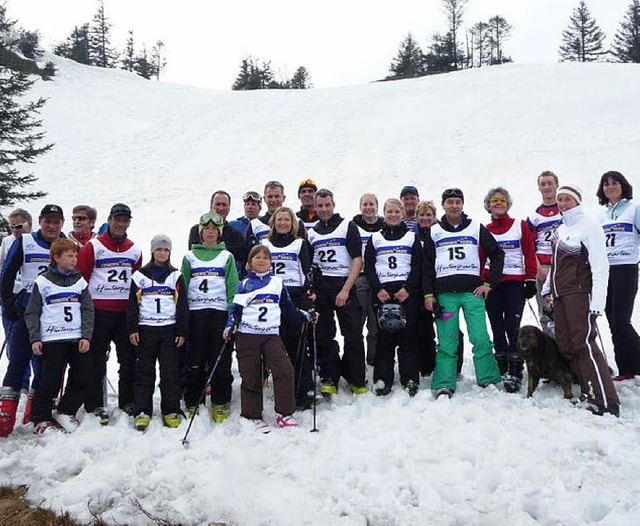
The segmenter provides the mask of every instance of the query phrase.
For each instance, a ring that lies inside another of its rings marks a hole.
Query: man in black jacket
[[[366,393],[365,378],[365,356],[361,325],[361,309],[357,299],[355,284],[362,267],[362,246],[358,229],[354,223],[334,213],[333,193],[325,188],[316,192],[315,205],[319,220],[308,232],[309,240],[313,250],[313,289],[317,295],[316,306],[319,317],[316,330],[318,357],[322,382],[321,393],[327,397],[337,392],[338,381],[341,375],[346,379],[352,392],[356,394]],[[341,365],[338,345],[335,340],[336,330],[334,311],[338,317],[341,331],[344,338],[344,352]]]
[[[464,193],[456,187],[443,191],[442,202],[445,213],[439,223],[431,226],[430,235],[424,243],[423,288],[425,295],[425,309],[436,312],[436,322],[439,344],[431,387],[436,397],[443,395],[451,397],[455,391],[457,376],[456,371],[459,325],[459,310],[463,310],[473,348],[477,384],[483,386],[500,382],[501,378],[492,350],[492,345],[486,326],[485,300],[489,292],[498,282],[502,274],[504,259],[504,253],[488,230],[478,222],[470,219],[463,213]],[[484,261],[488,257],[490,261],[490,275],[486,282],[481,281],[480,274]]]
[[[217,190],[211,197],[210,207],[211,211],[217,212],[224,220],[223,232],[220,241],[225,243],[227,250],[232,253],[239,267],[244,265],[248,251],[242,234],[230,226],[227,220],[227,217],[230,211],[230,196],[225,190]],[[188,244],[188,248],[191,249],[192,245],[200,243],[201,241],[198,229],[199,225],[195,224],[190,230]]]

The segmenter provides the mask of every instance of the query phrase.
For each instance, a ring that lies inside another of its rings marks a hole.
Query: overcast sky
[[[319,2],[290,0],[105,0],[106,13],[113,25],[112,41],[120,52],[124,47],[128,30],[133,29],[137,46],[146,43],[149,48],[160,38],[166,43],[168,65],[162,76],[164,81],[229,90],[238,72],[241,59],[248,55],[271,61],[275,73],[290,76],[299,65],[307,66],[314,86],[320,88],[364,83],[384,77],[402,39],[411,31],[425,50],[432,32],[446,32],[446,19],[441,10],[441,0],[323,0]],[[499,14],[515,27],[512,36],[506,45],[505,53],[519,63],[557,61],[560,36],[579,0],[469,0],[464,19],[466,27]],[[65,39],[75,26],[91,21],[98,4],[97,0],[5,0],[10,17],[18,20],[23,28],[40,31],[45,48]],[[631,0],[588,0],[588,6],[610,42]]]

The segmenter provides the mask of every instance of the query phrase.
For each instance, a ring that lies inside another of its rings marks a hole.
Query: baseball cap
[[[402,197],[407,194],[414,194],[419,197],[419,193],[416,187],[412,185],[408,185],[403,187],[400,193],[400,197]]]
[[[108,217],[119,216],[126,216],[130,218],[132,217],[131,213],[131,209],[126,204],[122,203],[117,203],[112,206]]]
[[[45,207],[41,210],[40,217],[42,217],[48,215],[54,215],[58,216],[63,219],[64,219],[63,209],[59,206],[54,204],[48,204],[44,206]]]

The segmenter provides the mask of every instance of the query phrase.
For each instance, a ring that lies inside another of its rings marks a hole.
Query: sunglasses
[[[72,220],[75,221],[84,221],[88,219],[88,216],[84,216],[74,215],[76,216],[72,216]]]
[[[489,200],[489,203],[493,205],[500,204],[506,205],[507,204],[507,200],[504,198],[494,197]]]
[[[21,230],[27,225],[24,223],[22,224],[11,224],[9,225],[11,229],[17,230]]]
[[[301,181],[298,186],[303,186],[308,185],[317,186],[315,181],[311,179],[308,179]]]

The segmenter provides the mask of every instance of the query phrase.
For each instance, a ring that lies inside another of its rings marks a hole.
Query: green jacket
[[[234,256],[230,253],[225,266],[225,277],[227,300],[228,309],[230,310],[239,280]],[[208,248],[201,244],[196,244],[192,246],[190,252],[198,259],[202,261],[211,261],[221,254],[221,252],[226,251],[226,246],[224,242],[220,242],[214,248]],[[185,255],[182,262],[181,271],[184,281],[186,289],[188,290],[191,278],[191,266],[189,261]]]

